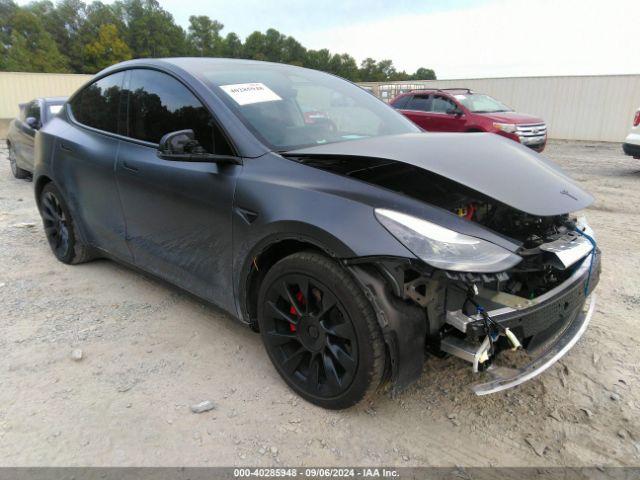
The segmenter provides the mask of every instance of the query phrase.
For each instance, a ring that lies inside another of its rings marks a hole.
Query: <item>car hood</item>
[[[568,213],[585,208],[592,203],[593,198],[579,187],[554,164],[535,152],[517,143],[494,134],[480,133],[413,133],[407,134],[375,137],[321,145],[286,152],[286,156],[327,157],[364,157],[397,161],[426,170],[456,182],[521,211],[538,216],[548,216]]]
[[[478,113],[475,115],[481,115],[485,117],[489,118],[497,122],[505,123],[522,124],[539,124],[545,122],[541,118],[530,115],[513,112],[496,112],[492,113]]]

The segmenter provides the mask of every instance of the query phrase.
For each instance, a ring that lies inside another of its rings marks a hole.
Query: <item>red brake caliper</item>
[[[297,291],[296,298],[300,306],[304,306],[305,302],[304,297],[301,291]],[[290,314],[300,316],[295,307],[295,306],[291,305],[290,310]],[[296,326],[293,324],[289,324],[290,331],[292,332],[296,332]]]

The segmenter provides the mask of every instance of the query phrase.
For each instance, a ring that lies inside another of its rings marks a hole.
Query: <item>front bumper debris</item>
[[[522,368],[490,367],[486,372],[494,378],[490,381],[473,385],[472,390],[478,395],[486,395],[508,389],[517,386],[541,374],[564,356],[577,342],[585,332],[595,309],[596,299],[594,293],[587,299],[588,307],[586,311],[581,310],[576,314],[574,319],[559,336],[556,340],[546,347],[535,360]]]
[[[526,353],[530,359],[528,364],[520,368],[504,368],[492,363],[484,372],[492,377],[490,381],[470,386],[477,395],[484,395],[511,388],[535,377],[546,370],[568,352],[585,332],[595,307],[595,298],[592,292],[599,280],[600,268],[600,254],[597,250],[584,258],[573,274],[561,284],[548,292],[534,299],[523,299],[520,304],[513,303],[488,311],[491,319],[505,328],[509,328],[525,345]],[[482,352],[482,346],[475,342],[487,339],[484,325],[479,315],[469,316],[463,315],[461,311],[447,312],[447,323],[466,335],[466,339],[453,334],[442,339],[440,347],[442,351],[463,359],[473,364],[475,372],[479,372],[478,359]],[[493,298],[502,300],[501,296]]]

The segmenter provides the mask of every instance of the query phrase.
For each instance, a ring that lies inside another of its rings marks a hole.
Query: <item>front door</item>
[[[231,154],[230,148],[217,129],[209,112],[185,86],[171,76],[154,70],[139,69],[131,71],[129,83],[128,128],[126,135],[131,141],[121,141],[116,168],[116,175],[126,221],[126,237],[136,265],[193,293],[209,300],[230,311],[234,311],[231,262],[232,240],[232,202],[237,178],[242,166],[225,164],[164,160],[157,156],[157,144],[162,136],[172,131],[192,129],[198,142],[210,153]]]
[[[458,106],[451,100],[440,95],[434,95],[431,105],[431,121],[432,131],[451,132],[460,132],[465,130],[465,118]]]

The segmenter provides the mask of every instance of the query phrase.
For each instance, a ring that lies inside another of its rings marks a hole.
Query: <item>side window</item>
[[[33,117],[34,118],[39,122],[41,121],[41,115],[39,101],[35,100],[29,103],[26,109],[26,116],[25,118]]]
[[[443,97],[434,97],[433,104],[432,108],[434,112],[439,113],[445,113],[450,110],[456,108],[456,105],[450,100]]]
[[[217,127],[211,114],[191,92],[180,82],[168,75],[157,71],[145,69],[136,69],[131,71],[129,86],[128,129],[128,136],[135,139],[156,143],[166,134],[175,131],[189,129],[194,131],[195,138],[207,152],[212,153],[227,155],[232,153],[230,147]]]
[[[82,124],[104,131],[114,133],[119,133],[118,124],[120,101],[123,80],[125,75],[124,72],[119,72],[103,78],[91,84],[74,96],[70,103],[72,113],[75,119]]]
[[[398,109],[402,109],[406,108],[406,105],[411,97],[412,96],[403,96],[395,101],[392,105],[393,108]]]
[[[406,109],[424,111],[426,112],[431,111],[431,105],[432,103],[430,95],[414,95],[405,107]]]

